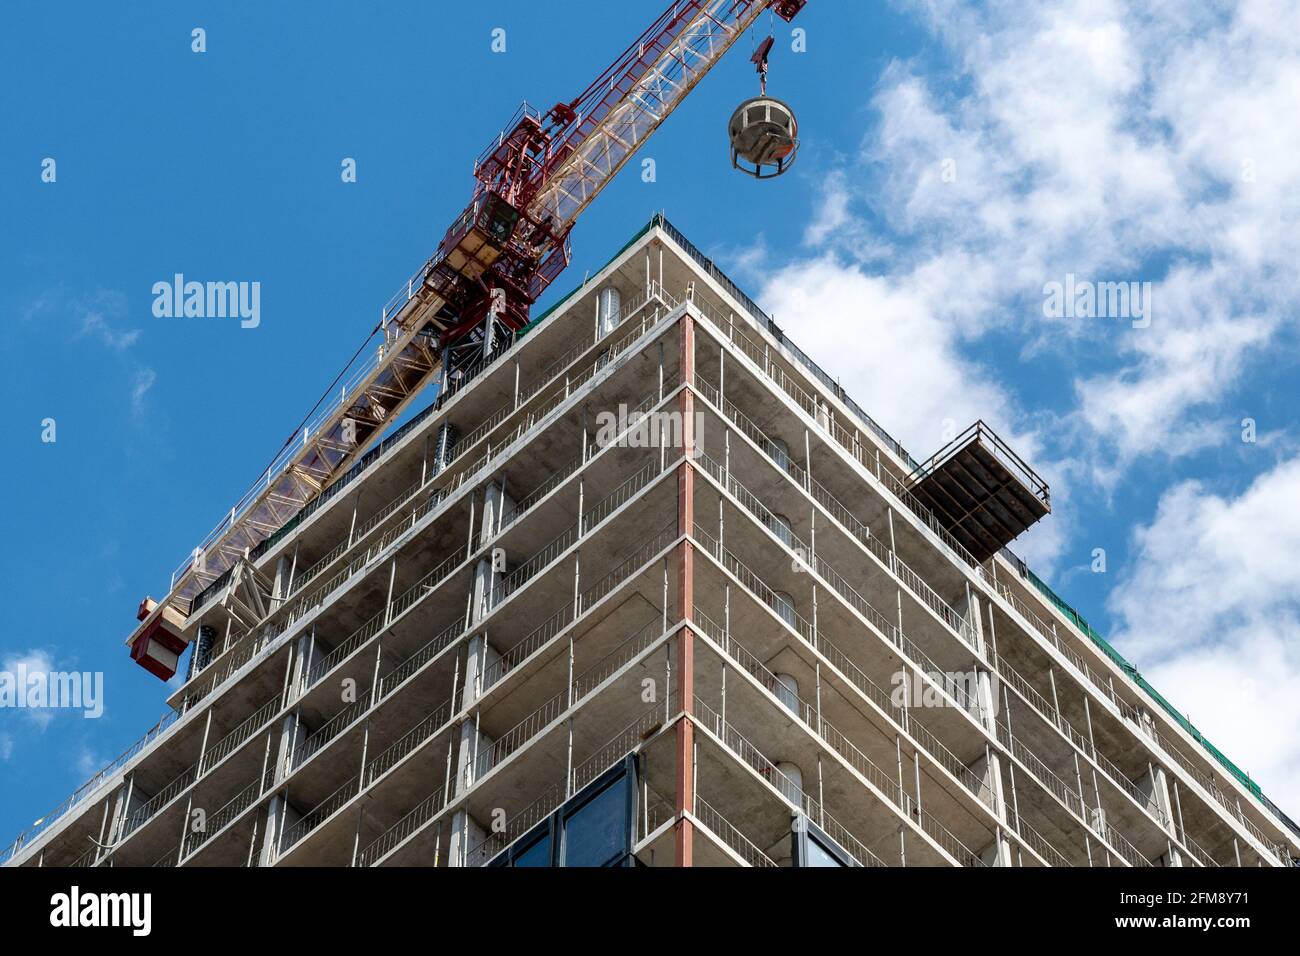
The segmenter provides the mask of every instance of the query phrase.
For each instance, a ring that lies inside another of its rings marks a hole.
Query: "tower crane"
[[[570,231],[586,208],[765,10],[791,22],[808,0],[675,0],[578,97],[542,111],[525,103],[473,162],[474,188],[470,203],[447,230],[432,256],[387,305],[366,344],[323,399],[287,440],[271,465],[173,574],[168,594],[160,604],[147,597],[140,607],[139,625],[128,642],[135,660],[160,677],[170,677],[186,642],[179,631],[196,595],[240,569],[241,560],[347,472],[428,384],[438,383],[440,399],[451,394],[504,351],[528,323],[532,306],[571,260]]]

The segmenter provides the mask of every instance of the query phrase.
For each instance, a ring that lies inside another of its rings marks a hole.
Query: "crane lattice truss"
[[[695,15],[673,36],[666,31],[638,45],[638,61],[647,63],[641,75],[624,77],[629,81],[626,90],[610,80],[612,105],[569,157],[552,175],[531,204],[529,213],[538,218],[548,217],[567,227],[576,221],[583,211],[764,9],[766,4],[715,0],[709,3],[677,5],[695,8]]]
[[[683,0],[672,5],[578,98],[542,114],[526,105],[475,164],[476,190],[469,207],[451,226],[435,254],[387,305],[360,358],[345,370],[338,396],[294,434],[262,476],[172,575],[169,603],[187,614],[193,599],[324,491],[378,440],[384,430],[431,381],[440,380],[442,394],[479,365],[490,362],[528,320],[528,309],[569,261],[568,234],[583,211],[755,20],[769,7],[787,21],[795,17],[807,0]]]

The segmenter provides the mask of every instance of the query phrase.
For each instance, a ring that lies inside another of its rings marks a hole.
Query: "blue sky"
[[[647,146],[658,181],[627,174],[610,186],[575,231],[575,261],[555,290],[576,285],[659,209],[726,268],[918,458],[980,416],[998,427],[1052,481],[1057,513],[1017,547],[1284,809],[1300,813],[1300,652],[1300,450],[1296,402],[1300,119],[1296,3],[1271,0],[1232,5],[1097,2],[969,5],[951,0],[889,4],[812,0],[797,25],[807,30],[807,52],[795,54],[780,22],[770,89],[797,109],[804,143],[797,167],[784,179],[759,185],[729,170],[724,129],[733,107],[755,91],[747,37]],[[0,15],[0,336],[8,468],[0,670],[19,661],[106,674],[103,718],[0,710],[0,843],[46,812],[159,718],[167,688],[128,661],[123,643],[142,595],[162,596],[172,570],[246,487],[373,326],[382,304],[423,261],[470,194],[470,161],[525,98],[544,107],[573,97],[660,11],[662,0],[531,3],[8,3]],[[151,286],[180,272],[193,279],[261,282],[261,323],[153,317]],[[1043,287],[1070,274],[1084,280],[1152,282],[1153,322],[1045,317]],[[343,158],[356,159],[358,182],[340,182]],[[191,52],[192,28],[207,30],[207,52]],[[43,419],[57,420],[57,442],[41,442]],[[506,29],[506,53],[491,52],[493,28]],[[44,158],[56,160],[56,182],[41,182]],[[1254,419],[1258,441],[1242,441],[1244,418]],[[1095,548],[1105,549],[1106,573],[1092,572]]]

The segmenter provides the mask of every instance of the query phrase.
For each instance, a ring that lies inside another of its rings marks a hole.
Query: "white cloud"
[[[1217,409],[1282,327],[1296,319],[1300,274],[1291,264],[1300,256],[1300,117],[1300,35],[1282,25],[1300,22],[1297,0],[1249,0],[1227,10],[1174,3],[1071,2],[970,4],[932,0],[915,8],[957,62],[953,75],[935,82],[896,62],[883,75],[874,101],[879,121],[864,139],[857,167],[828,175],[805,238],[816,248],[814,279],[876,292],[858,307],[816,316],[855,377],[845,385],[870,391],[881,341],[859,332],[866,307],[893,305],[891,328],[928,360],[914,389],[876,405],[884,422],[932,421],[940,398],[954,415],[978,404],[978,414],[1009,419],[1027,430],[1026,418],[988,371],[971,379],[971,401],[947,383],[951,375],[978,373],[962,356],[990,330],[1081,359],[1072,385],[1074,453],[1093,462],[1091,476],[1107,486],[1143,455],[1182,455],[1234,436],[1236,423]],[[1152,280],[1155,318],[1147,330],[1114,320],[1046,320],[1041,316],[1042,286],[1069,273],[1097,281]],[[773,282],[766,301],[779,303],[781,294]],[[787,270],[780,281],[799,283],[797,270]]]
[[[132,349],[140,339],[142,330],[122,328],[123,319],[131,313],[127,296],[115,291],[100,289],[91,294],[73,295],[61,286],[49,290],[28,303],[22,313],[23,321],[42,320],[63,327],[74,341],[83,340],[100,345],[117,358],[118,365],[129,375],[129,408],[134,417],[141,418],[146,410],[145,398],[158,376],[153,368],[139,364],[132,356]]]
[[[145,408],[145,397],[156,380],[156,373],[152,368],[142,367],[135,370],[131,395],[131,405],[133,414],[137,416],[143,415]]]
[[[954,330],[945,324],[935,299],[942,297],[942,275],[900,280],[867,274],[826,257],[788,267],[771,276],[760,297],[784,330],[835,377],[841,378],[855,399],[908,447],[936,450],[955,433],[979,417],[1006,422],[1008,398],[978,366],[962,357]],[[853,327],[853,344],[845,342],[845,325]]]
[[[81,778],[88,779],[104,767],[108,761],[94,753],[90,748],[82,746],[78,752],[75,764],[76,771]]]
[[[14,750],[14,741],[11,735],[6,733],[0,733],[0,762],[8,761],[12,757]]]
[[[922,455],[939,446],[945,420],[987,420],[1050,479],[1058,507],[1081,477],[1107,493],[1145,458],[1172,459],[1239,439],[1242,412],[1231,399],[1300,327],[1300,113],[1300,1],[1250,0],[1234,4],[1052,0],[1041,4],[918,0],[913,7],[956,64],[949,76],[919,75],[909,63],[893,63],[881,77],[872,102],[878,116],[854,161],[826,172],[805,232],[806,257],[774,271],[759,296],[784,328],[902,442]],[[1138,533],[1132,571],[1111,597],[1121,644],[1154,683],[1286,807],[1300,802],[1300,515],[1300,457],[1276,466],[1235,499],[1190,482],[1167,491],[1151,524]],[[1041,313],[1043,286],[1070,273],[1089,281],[1152,281],[1152,323],[1145,330],[1119,320],[1049,320]],[[1061,413],[1051,420],[1028,409],[1009,369],[1042,356],[1063,364]],[[1056,516],[1015,543],[1037,566],[1061,556],[1068,530]],[[1018,342],[1020,354],[994,366],[975,358]],[[1295,448],[1283,437],[1276,453]]]
[[[1284,807],[1300,804],[1300,633],[1300,498],[1300,460],[1298,456],[1275,466],[1237,497],[1219,496],[1193,481],[1181,484],[1164,494],[1152,524],[1136,531],[1133,570],[1111,595],[1110,606],[1123,626],[1113,639],[1136,659],[1145,675],[1171,700],[1176,702],[1211,740],[1216,741]]]
[[[945,262],[927,262],[911,274],[893,277],[873,274],[827,255],[771,273],[759,296],[778,324],[833,377],[839,379],[856,402],[917,457],[924,459],[978,419],[987,422],[1024,457],[1049,475],[1059,502],[1064,500],[1060,483],[1051,480],[1052,466],[1043,464],[1039,438],[1022,424],[1024,420],[992,371],[963,356],[958,316],[967,301],[951,284],[955,275],[970,276],[972,272],[951,270]],[[1040,525],[1017,542],[1016,546],[1041,569],[1048,570],[1065,544],[1066,523],[1058,519]]]
[[[119,330],[110,325],[105,319],[103,313],[97,310],[92,310],[85,313],[79,335],[93,337],[109,348],[115,351],[123,351],[135,343],[140,335],[140,330]]]
[[[0,669],[15,676],[15,680],[22,674],[48,674],[54,671],[53,659],[46,652],[39,650],[30,650],[23,653],[6,656],[0,664]],[[24,708],[19,711],[27,720],[35,723],[42,732],[54,719],[55,711],[48,709],[35,709]],[[24,689],[19,687],[20,692]]]

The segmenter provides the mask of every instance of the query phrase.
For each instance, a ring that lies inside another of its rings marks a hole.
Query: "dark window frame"
[[[837,861],[843,867],[857,867],[861,865],[856,861],[806,815],[797,814],[792,821],[792,865],[796,868],[810,868],[810,844],[815,844],[817,848]]]
[[[604,772],[571,797],[555,811],[500,852],[485,865],[491,867],[514,867],[518,859],[536,846],[537,842],[545,837],[550,839],[550,867],[564,867],[564,825],[569,818],[606,792],[610,787],[622,782],[625,787],[625,814],[626,828],[621,852],[611,856],[604,866],[634,866],[632,850],[635,845],[639,792],[638,754],[628,753],[624,759]]]

